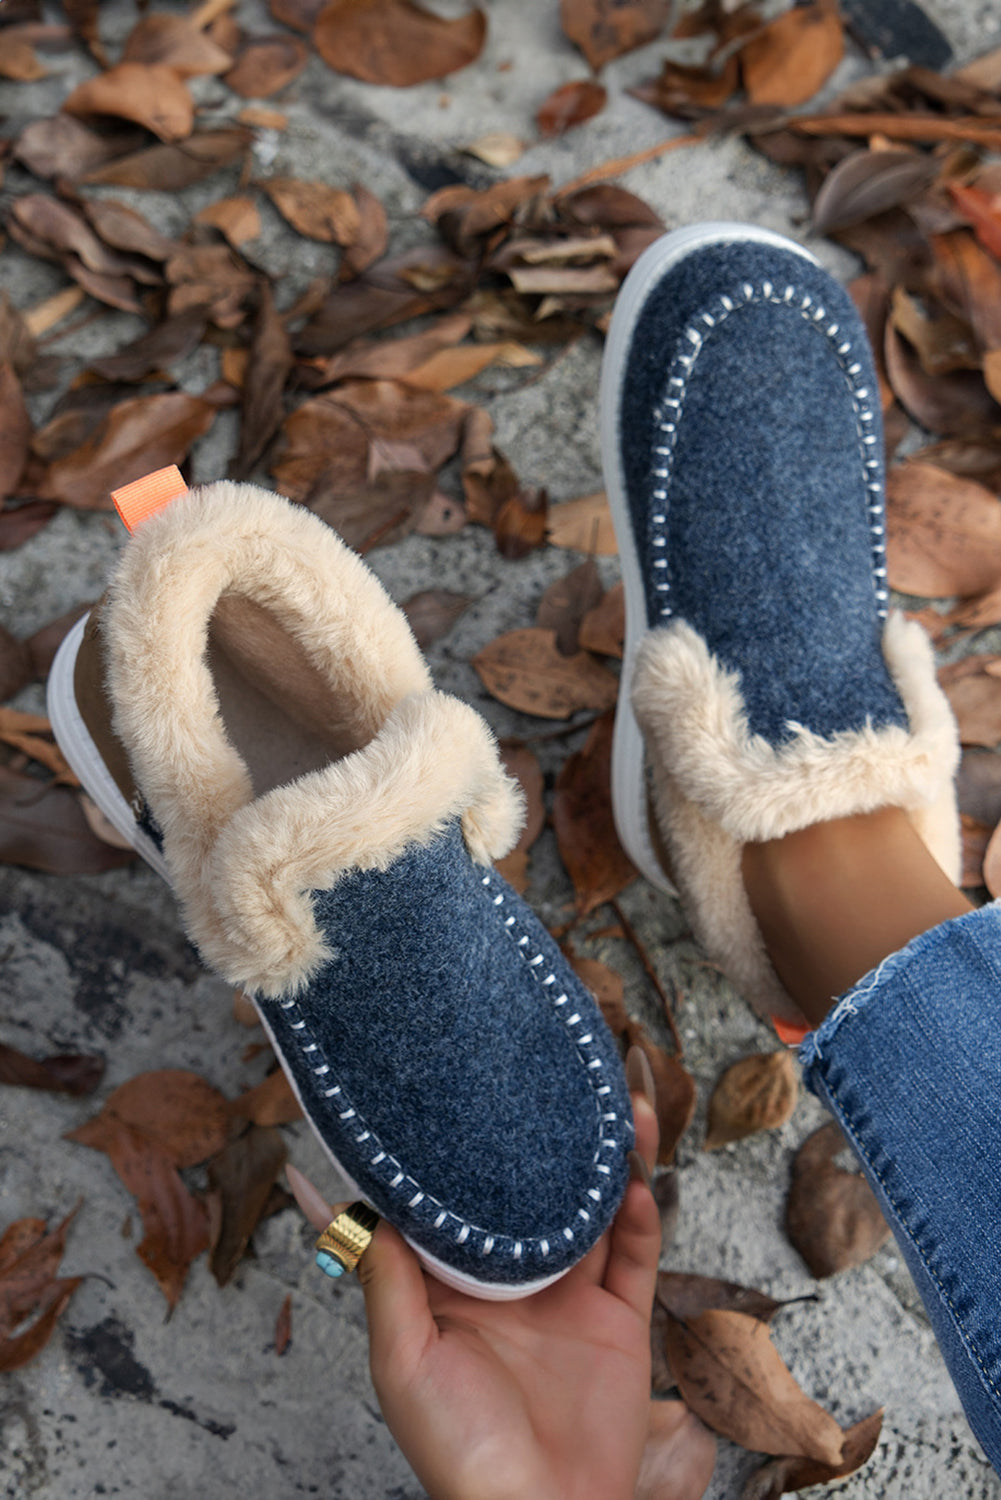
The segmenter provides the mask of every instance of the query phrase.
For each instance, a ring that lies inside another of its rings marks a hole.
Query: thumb
[[[385,1221],[380,1221],[372,1241],[359,1262],[358,1274],[364,1294],[369,1331],[373,1379],[378,1390],[381,1378],[391,1370],[397,1380],[414,1368],[437,1330],[429,1305],[427,1283],[417,1257],[397,1231]]]
[[[436,1330],[429,1308],[426,1283],[417,1258],[393,1227],[381,1219],[372,1240],[362,1257],[357,1268],[364,1294],[369,1327],[373,1375],[376,1379],[393,1365],[416,1359]],[[286,1175],[293,1194],[310,1223],[319,1231],[350,1204],[343,1203],[330,1204],[308,1179],[290,1163],[286,1168]]]

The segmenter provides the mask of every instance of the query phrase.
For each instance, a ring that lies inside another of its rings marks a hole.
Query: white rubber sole
[[[171,884],[166,861],[154,842],[136,824],[132,810],[110,773],[80,714],[75,697],[74,682],[75,664],[87,621],[87,615],[73,626],[59,647],[49,675],[47,690],[47,710],[58,745],[83,787],[111,824],[167,884]],[[505,1283],[485,1282],[451,1268],[407,1239],[424,1268],[448,1287],[486,1301],[514,1300],[532,1295],[559,1281],[566,1271],[515,1286]],[[289,1083],[321,1147],[337,1171],[348,1183],[353,1197],[364,1197],[312,1123],[291,1072],[285,1067],[279,1047],[265,1017],[258,1008],[259,1019]]]
[[[625,600],[625,636],[623,662],[614,730],[611,774],[613,816],[620,841],[635,866],[655,886],[669,894],[677,894],[654,849],[649,822],[643,735],[632,708],[632,685],[638,646],[647,632],[646,596],[622,467],[619,439],[622,376],[631,347],[634,327],[652,290],[669,270],[694,251],[709,245],[750,242],[798,253],[813,264],[819,263],[809,251],[773,231],[740,223],[708,222],[675,230],[653,243],[636,261],[619,292],[607,337],[601,371],[599,401],[599,428],[605,486],[618,542]]]

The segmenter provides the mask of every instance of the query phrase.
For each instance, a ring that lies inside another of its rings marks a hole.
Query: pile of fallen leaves
[[[674,1017],[682,997],[666,990],[617,898],[636,874],[615,838],[609,795],[611,739],[623,637],[622,587],[604,588],[595,558],[616,552],[603,494],[556,505],[498,449],[475,379],[495,367],[509,390],[543,375],[577,339],[600,337],[623,275],[664,226],[652,207],[609,179],[662,151],[737,130],[774,161],[804,170],[815,227],[861,255],[867,270],[852,286],[876,350],[890,459],[909,440],[889,479],[889,580],[899,591],[940,602],[916,610],[941,645],[975,645],[975,633],[1001,621],[1001,178],[987,154],[1001,149],[1001,53],[949,75],[935,70],[936,33],[918,28],[924,62],[863,81],[820,114],[795,114],[828,79],[845,51],[843,20],[832,0],[814,0],[766,22],[755,5],[706,0],[674,32],[708,39],[707,61],[697,68],[669,62],[639,97],[691,123],[687,132],[558,187],[543,176],[498,177],[486,187],[457,178],[425,201],[419,242],[394,251],[385,208],[367,186],[254,174],[254,133],[284,129],[282,109],[257,102],[293,86],[313,47],[329,68],[395,87],[446,75],[478,56],[488,24],[479,10],[446,22],[407,0],[271,0],[274,35],[246,36],[234,0],[207,0],[185,17],[146,10],[114,60],[102,48],[96,3],[66,3],[66,26],[46,23],[35,0],[9,0],[0,13],[0,76],[28,81],[44,76],[46,50],[86,45],[98,67],[51,118],[34,120],[0,143],[5,235],[24,251],[62,267],[67,286],[38,306],[19,310],[0,292],[0,551],[22,546],[63,507],[108,510],[109,490],[162,465],[181,464],[224,409],[240,414],[233,477],[263,477],[330,523],[362,554],[416,531],[443,539],[469,524],[488,527],[506,559],[549,544],[583,554],[542,596],[534,619],[486,644],[472,662],[489,694],[523,714],[565,725],[503,744],[506,763],[525,789],[529,820],[503,873],[525,891],[533,845],[549,823],[573,889],[573,908],[556,934],[623,1045],[643,1047],[657,1080],[662,1170],[655,1185],[668,1245],[679,1213],[677,1146],[693,1121],[697,1093]],[[278,1127],[299,1113],[280,1071],[234,1102],[193,1074],[166,1069],[125,1082],[69,1139],[105,1153],[136,1203],[144,1231],[137,1250],[173,1307],[194,1257],[206,1252],[220,1285],[228,1281],[261,1217],[287,1201],[275,1184],[286,1153]],[[714,1431],[774,1458],[751,1479],[746,1500],[760,1500],[842,1477],[866,1462],[878,1438],[880,1413],[844,1430],[795,1385],[767,1330],[780,1305],[755,1290],[679,1273],[661,1273],[652,1331],[656,1393],[675,1388]],[[96,873],[132,858],[76,784],[41,716],[0,707],[0,859],[54,873]],[[785,1221],[790,1239],[818,1279],[865,1261],[889,1233],[865,1179],[839,1162],[844,1142],[831,1123],[807,1139],[794,1160]],[[960,777],[970,885],[1001,892],[1001,656],[972,652],[942,670],[968,749]],[[57,1276],[68,1226],[23,1219],[0,1239],[0,1368],[14,1368],[41,1349],[80,1279]],[[792,1054],[775,1051],[741,1058],[723,1072],[708,1106],[707,1151],[786,1123],[798,1100]],[[669,0],[562,0],[562,25],[593,69],[664,32]],[[252,253],[265,202],[285,219],[288,233],[338,248],[338,269],[285,308]],[[226,169],[239,169],[239,189],[216,198],[173,239],[100,187],[175,193]],[[663,1004],[674,1052],[660,1048],[626,1010],[622,976],[577,949],[601,936],[631,944]],[[23,641],[0,629],[0,702],[41,679],[80,608]],[[34,1059],[0,1048],[0,1083],[81,1093],[99,1086],[101,1059]],[[143,317],[143,335],[88,366],[46,352],[108,306]],[[538,107],[541,136],[573,127],[605,107],[605,87],[594,76],[563,86]],[[422,646],[450,631],[471,599],[429,587],[403,604]],[[469,153],[494,171],[514,164],[526,142],[511,134],[468,143]],[[201,121],[188,82],[201,74],[222,79],[232,108]],[[171,371],[197,348],[211,353],[213,376],[196,395],[179,388]],[[536,742],[578,735],[547,797]],[[36,428],[24,397],[52,393],[48,416]],[[605,907],[609,924],[584,934],[578,923]],[[866,29],[865,7],[846,5],[857,33]],[[286,1306],[277,1343],[290,1337]]]

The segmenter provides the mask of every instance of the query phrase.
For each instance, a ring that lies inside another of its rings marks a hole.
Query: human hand
[[[387,1424],[432,1500],[517,1500],[537,1496],[553,1500],[632,1500],[648,1430],[650,1378],[649,1325],[661,1240],[659,1214],[649,1188],[649,1172],[656,1157],[658,1133],[648,1064],[639,1049],[632,1049],[628,1062],[637,1141],[633,1176],[611,1230],[576,1267],[541,1293],[514,1301],[488,1302],[448,1288],[423,1271],[415,1255],[389,1223],[381,1222],[359,1266],[369,1324],[373,1383]],[[293,1167],[288,1176],[302,1208],[319,1230],[344,1206],[327,1204]]]

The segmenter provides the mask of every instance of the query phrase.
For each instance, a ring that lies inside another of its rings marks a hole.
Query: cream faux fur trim
[[[515,843],[522,819],[520,791],[503,770],[490,731],[474,711],[432,689],[428,670],[404,618],[369,570],[321,520],[299,506],[252,486],[222,481],[190,492],[141,525],[125,550],[102,621],[115,728],[129,754],[135,777],[164,835],[164,855],[192,937],[208,962],[233,983],[272,997],[303,985],[326,956],[307,893],[330,885],[349,868],[386,868],[410,842],[425,842],[458,814],[473,858],[484,862],[505,854]],[[209,620],[222,594],[238,594],[265,608],[296,641],[335,695],[359,749],[254,801],[248,768],[225,734],[206,653]]]
[[[749,732],[737,674],[724,669],[692,627],[681,621],[647,635],[638,652],[632,702],[646,741],[658,820],[695,934],[746,996],[763,1014],[802,1019],[771,967],[743,888],[740,857],[743,843],[776,838],[812,824],[888,806],[904,807],[928,848],[952,880],[960,879],[961,845],[953,782],[959,755],[958,735],[951,709],[936,680],[932,647],[921,626],[895,613],[888,619],[883,638],[884,657],[908,714],[910,727],[865,728],[823,738],[798,725],[791,740],[777,748]]]

